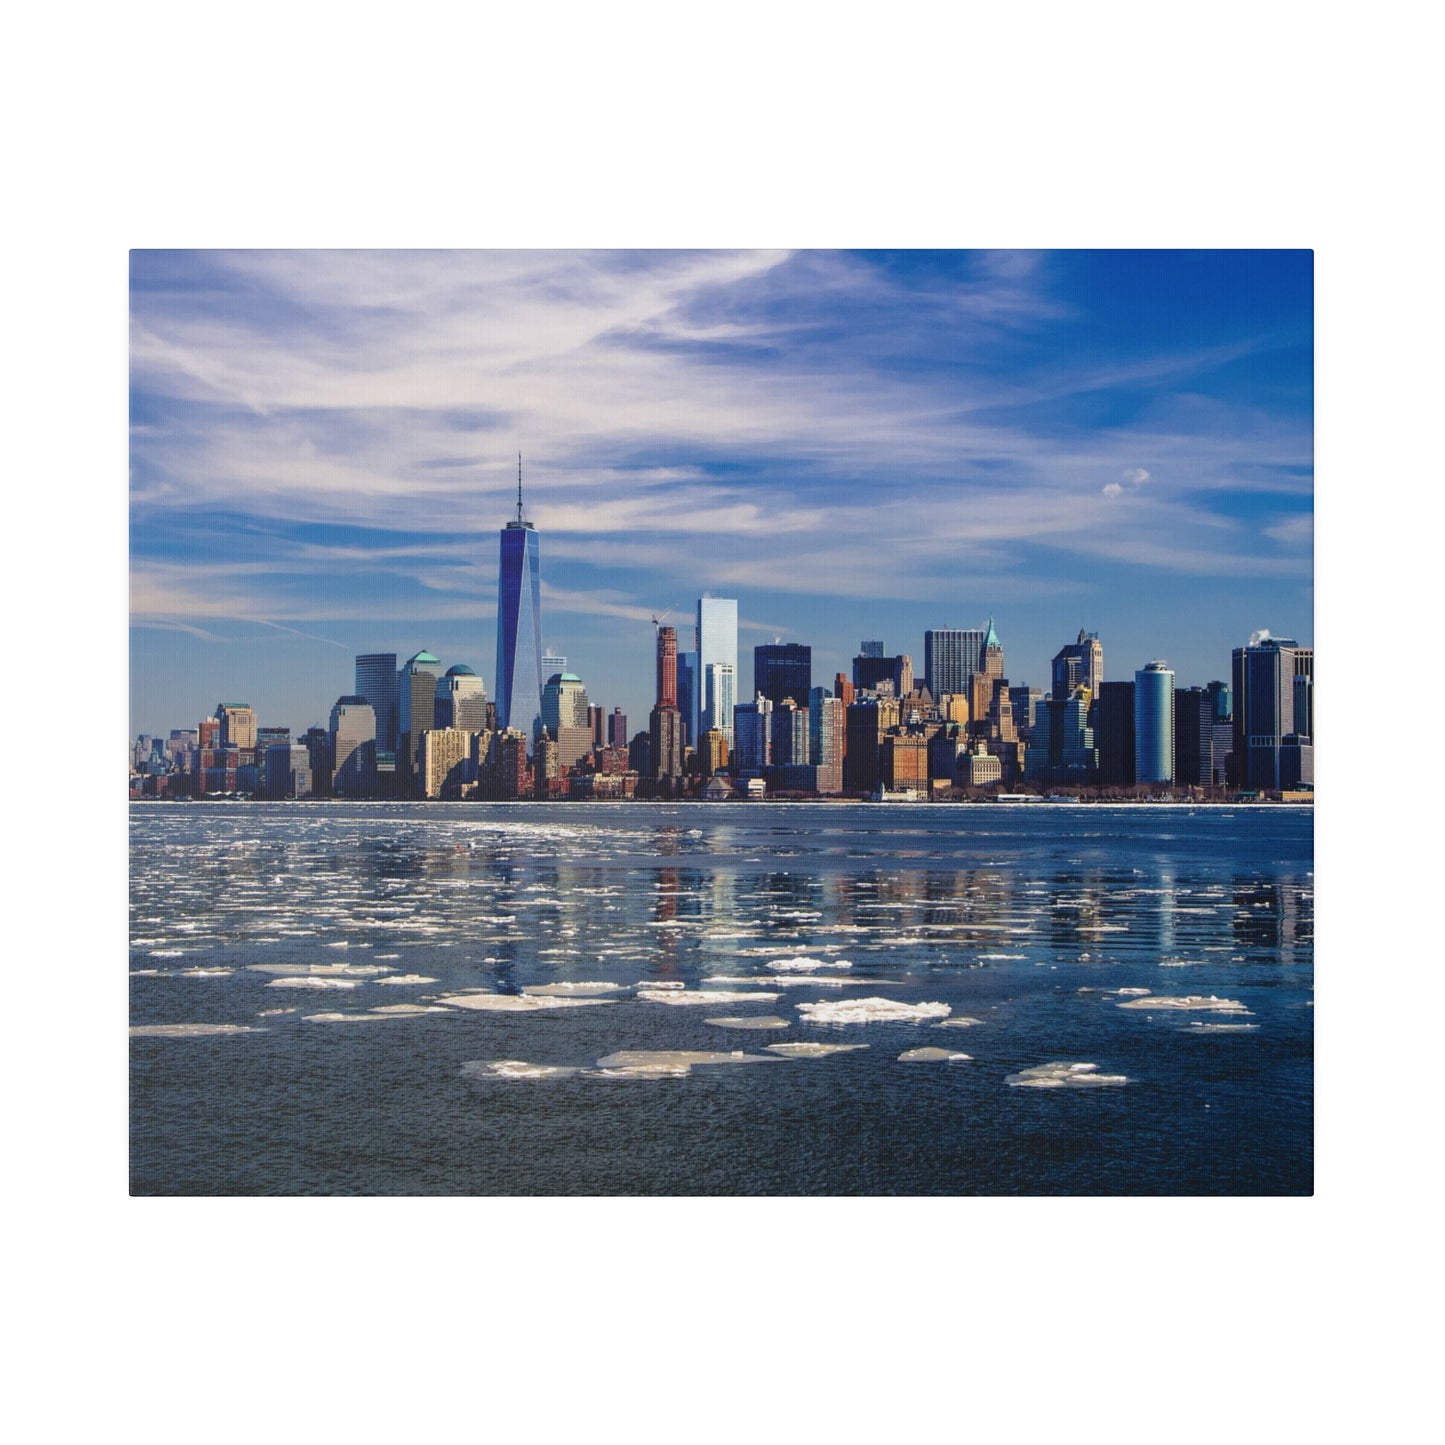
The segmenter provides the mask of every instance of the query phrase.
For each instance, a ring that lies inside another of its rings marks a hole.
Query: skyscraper
[[[558,746],[558,764],[564,772],[593,749],[593,735],[589,720],[590,704],[585,687],[580,678],[571,673],[556,673],[549,678],[542,694],[542,717],[544,728]]]
[[[524,517],[521,483],[521,459],[519,453],[517,515],[501,530],[496,646],[497,728],[517,729],[531,740],[540,726],[542,689],[539,537],[532,523]]]
[[[447,670],[445,676],[438,681],[435,696],[435,727],[440,728],[455,728],[479,731],[487,727],[487,699],[483,682],[470,667],[464,664],[457,664]]]
[[[396,769],[404,793],[408,795],[417,784],[421,734],[435,727],[438,657],[423,649],[409,659],[400,671],[397,680],[399,745],[397,750]]]
[[[661,625],[656,632],[656,703],[649,716],[651,744],[651,771],[654,778],[675,779],[682,775],[684,756],[684,734],[683,719],[678,707],[678,662],[676,628]]]
[[[355,659],[355,680],[353,696],[363,697],[372,707],[376,723],[375,742],[378,750],[392,753],[396,751],[397,727],[397,682],[398,662],[396,653],[358,655]]]
[[[375,713],[368,699],[358,694],[339,697],[330,714],[330,757],[334,771],[331,789],[340,797],[369,797],[376,789],[375,757],[377,746]]]
[[[1064,645],[1052,660],[1052,696],[1057,699],[1065,699],[1071,696],[1075,688],[1081,685],[1089,688],[1091,696],[1097,698],[1103,678],[1102,646],[1097,633],[1088,633],[1081,629],[1076,642]]]
[[[777,706],[787,697],[791,697],[801,707],[806,708],[811,687],[811,648],[808,644],[762,644],[754,648],[754,693],[761,693]]]
[[[696,726],[695,736],[699,737],[710,728],[721,729],[731,745],[733,738],[733,709],[735,698],[729,695],[724,702],[721,688],[715,686],[716,698],[710,693],[709,669],[715,666],[728,666],[735,685],[737,666],[738,603],[736,599],[704,597],[697,601],[698,716],[691,720]]]
[[[735,669],[731,664],[714,662],[707,665],[703,681],[699,736],[713,728],[722,733],[731,748],[734,740],[733,718],[735,703]]]
[[[1287,735],[1311,737],[1305,728],[1313,726],[1312,672],[1313,648],[1301,648],[1295,640],[1271,637],[1266,633],[1256,633],[1247,647],[1233,650],[1233,777],[1236,785],[1254,790],[1272,790],[1280,787],[1280,749]]]
[[[1135,781],[1143,783],[1172,783],[1174,779],[1173,751],[1174,735],[1174,675],[1163,660],[1152,661],[1135,674]]]
[[[935,701],[946,695],[967,695],[970,676],[979,668],[985,633],[976,629],[931,629],[924,632],[924,666],[925,684]]]

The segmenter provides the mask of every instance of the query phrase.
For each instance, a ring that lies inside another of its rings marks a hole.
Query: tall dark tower
[[[532,523],[525,518],[522,499],[521,456],[519,452],[516,516],[500,532],[500,558],[496,645],[497,727],[518,729],[531,739],[540,725],[542,681],[541,671],[540,574],[539,536]]]

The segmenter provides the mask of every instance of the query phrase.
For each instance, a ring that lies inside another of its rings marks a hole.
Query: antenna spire
[[[518,490],[517,513],[517,520],[520,524],[524,519],[522,497],[522,455],[519,450],[518,459]]]

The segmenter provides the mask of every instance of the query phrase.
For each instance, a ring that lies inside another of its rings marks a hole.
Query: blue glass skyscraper
[[[1173,750],[1174,720],[1174,674],[1163,661],[1153,661],[1135,675],[1134,723],[1135,727],[1135,781],[1141,783],[1172,783],[1174,779]]]
[[[541,672],[540,567],[539,537],[532,523],[524,518],[521,488],[521,460],[519,454],[517,515],[500,532],[500,558],[496,645],[497,724],[499,729],[516,728],[533,740],[541,723]]]

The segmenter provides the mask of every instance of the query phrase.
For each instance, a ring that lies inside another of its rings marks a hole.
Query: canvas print
[[[130,1185],[133,1195],[1307,1195],[1313,1191],[1313,256],[1307,251],[152,251],[130,259]]]

